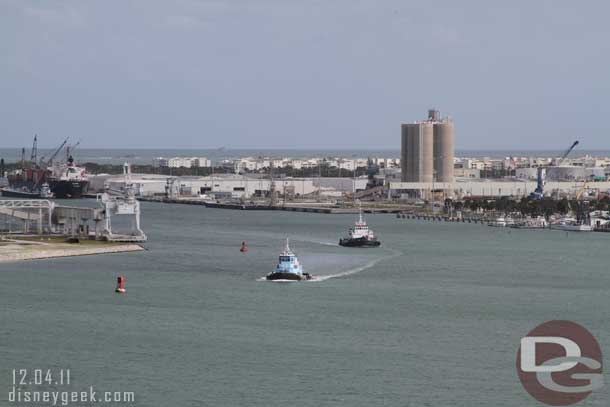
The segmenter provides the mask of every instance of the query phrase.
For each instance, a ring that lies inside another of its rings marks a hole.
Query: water
[[[400,149],[373,149],[369,150],[359,149],[344,150],[312,149],[192,149],[91,149],[79,147],[73,154],[78,163],[93,162],[101,164],[111,164],[120,165],[126,161],[135,164],[151,164],[154,157],[205,157],[217,163],[225,159],[233,159],[250,156],[256,157],[261,156],[281,158],[285,157],[298,158],[323,157],[353,157],[364,158],[369,157],[400,158]],[[456,157],[484,158],[527,157],[560,157],[565,151],[559,150],[462,150],[458,149],[455,153]],[[21,161],[21,148],[0,148],[0,157],[5,159],[7,163]],[[582,150],[578,149],[572,155],[577,156],[591,155],[597,157],[610,157],[610,150]],[[48,157],[54,152],[55,148],[39,149],[38,157],[44,156]],[[28,146],[26,150],[26,158],[29,158],[30,151]]]
[[[521,337],[542,322],[554,319],[572,319],[592,330],[606,354],[610,354],[610,292],[609,253],[610,234],[566,234],[562,232],[506,230],[471,224],[437,223],[397,219],[392,215],[368,215],[369,224],[382,239],[382,248],[358,250],[334,245],[354,216],[256,211],[237,211],[143,203],[144,228],[149,237],[148,252],[61,259],[0,265],[0,399],[5,406],[13,368],[71,368],[72,390],[94,387],[103,391],[135,391],[138,406],[520,406],[536,404],[522,388],[515,372],[516,351]],[[284,284],[256,281],[272,269],[287,235],[307,272],[321,277],[320,281]],[[608,386],[591,396],[583,406],[606,406],[610,390]],[[114,283],[118,274],[126,275],[127,295],[114,294]],[[243,239],[250,249],[246,254],[238,252]]]

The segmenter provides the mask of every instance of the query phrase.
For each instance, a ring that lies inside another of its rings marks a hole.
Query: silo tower
[[[434,142],[433,146],[434,154],[434,170],[437,182],[445,182],[450,183],[454,181],[454,128],[453,121],[448,117],[440,121],[434,122]]]

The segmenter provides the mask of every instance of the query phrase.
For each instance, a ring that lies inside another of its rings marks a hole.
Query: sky
[[[0,147],[29,146],[36,132],[41,146],[52,147],[67,137],[81,141],[82,148],[214,148],[399,149],[401,124],[424,119],[430,107],[454,119],[456,149],[564,150],[577,138],[583,149],[610,149],[610,24],[610,2],[536,1],[278,0],[150,0],[48,1],[0,0]]]

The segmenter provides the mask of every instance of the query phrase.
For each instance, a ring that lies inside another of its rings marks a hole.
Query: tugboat
[[[270,273],[266,276],[266,280],[275,281],[281,280],[288,281],[293,281],[310,280],[311,276],[307,273],[303,273],[303,269],[296,256],[289,246],[289,240],[286,238],[286,244],[282,253],[280,254],[278,263],[274,271]]]
[[[362,215],[362,209],[360,208],[358,220],[355,223],[354,227],[349,229],[348,233],[348,237],[339,239],[339,245],[347,247],[375,247],[380,246],[380,243],[375,236],[372,230],[369,229],[367,224]]]

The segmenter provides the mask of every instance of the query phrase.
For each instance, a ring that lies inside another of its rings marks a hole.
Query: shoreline
[[[43,246],[38,246],[34,249],[26,250],[19,248],[5,252],[0,245],[0,263],[6,263],[33,260],[39,260],[55,258],[84,256],[93,255],[145,251],[143,247],[137,244],[122,244],[118,245],[113,245],[106,247],[69,247],[70,245],[66,245],[66,247],[60,247],[46,248]],[[13,246],[8,248],[14,249]]]
[[[238,210],[254,210],[300,212],[331,214],[359,214],[358,207],[325,205],[317,203],[300,203],[278,204],[274,205],[255,203],[223,203],[206,201],[201,199],[193,198],[176,198],[154,197],[138,197],[138,201],[168,204],[197,205],[208,208]],[[411,209],[409,208],[397,205],[391,205],[389,206],[362,206],[362,212],[368,214],[392,214],[403,213]]]

